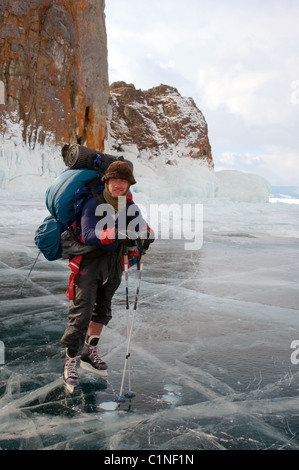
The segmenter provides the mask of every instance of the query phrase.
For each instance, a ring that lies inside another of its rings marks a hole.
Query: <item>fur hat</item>
[[[102,178],[102,182],[107,182],[110,178],[121,179],[128,181],[131,185],[136,184],[136,182],[134,178],[133,173],[128,163],[121,161],[116,161],[112,163],[111,163],[106,171],[104,176]]]

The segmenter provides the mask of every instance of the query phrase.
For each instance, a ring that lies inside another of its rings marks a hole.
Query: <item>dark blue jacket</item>
[[[112,207],[112,213],[116,215],[116,218],[105,212],[103,216],[96,216],[96,210],[99,204],[99,200],[93,197],[83,205],[81,220],[81,235],[84,243],[94,245],[105,251],[116,251],[119,245],[119,241],[112,242],[108,244],[102,244],[99,237],[99,228],[111,228],[115,227],[116,229],[121,228],[123,232],[123,227],[119,227],[119,214],[114,212]],[[140,210],[137,205],[127,198],[127,212],[129,208],[130,215],[122,213],[121,220],[125,220],[126,229],[127,228],[134,230],[138,233],[142,228],[147,227],[147,223],[143,218]],[[105,225],[100,223],[104,216],[105,218]],[[103,203],[106,203],[103,197],[102,195]]]

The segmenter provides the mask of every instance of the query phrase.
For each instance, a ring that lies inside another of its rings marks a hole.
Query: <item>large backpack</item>
[[[44,220],[36,231],[34,240],[36,245],[47,260],[52,261],[62,258],[61,239],[61,234],[73,224],[75,220],[79,218],[84,204],[92,195],[91,189],[88,185],[93,179],[99,183],[109,165],[117,159],[109,155],[103,154],[76,144],[69,147],[64,154],[64,146],[62,152],[65,163],[73,168],[68,168],[59,176],[57,177],[46,192],[46,205],[50,214]]]
[[[75,209],[77,200],[76,193],[86,187],[86,189],[80,195],[80,209],[88,198],[92,196],[91,190],[85,186],[88,182],[103,175],[91,170],[85,169],[79,170],[66,170],[53,182],[46,192],[46,205],[50,213],[38,228],[35,234],[35,243],[46,259],[52,261],[62,258],[62,253],[60,241],[61,235],[66,229],[70,227],[75,220],[77,216]],[[77,203],[77,211],[79,207]]]

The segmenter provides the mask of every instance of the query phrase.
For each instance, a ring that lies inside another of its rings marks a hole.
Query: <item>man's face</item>
[[[110,192],[113,197],[117,197],[126,195],[128,187],[128,183],[127,181],[122,179],[110,178],[108,183],[108,187]]]

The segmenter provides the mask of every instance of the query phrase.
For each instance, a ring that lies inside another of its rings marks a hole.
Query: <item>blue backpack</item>
[[[85,169],[66,169],[52,184],[46,191],[46,205],[50,213],[44,220],[36,231],[34,240],[37,247],[48,261],[54,261],[62,258],[61,239],[61,234],[74,223],[74,233],[76,236],[80,235],[80,222],[82,210],[84,205],[93,195],[92,188],[87,184],[94,180],[96,180],[93,189],[97,192],[104,190],[104,185],[99,184],[104,173],[95,170]],[[127,195],[131,197],[131,190]]]
[[[37,247],[43,254],[47,260],[53,261],[61,258],[62,254],[60,242],[61,235],[66,229],[72,225],[74,221],[80,217],[84,203],[92,196],[91,190],[86,184],[97,178],[102,178],[103,174],[95,170],[83,169],[66,169],[52,184],[46,191],[46,205],[50,213],[44,220],[36,231],[34,240]]]

